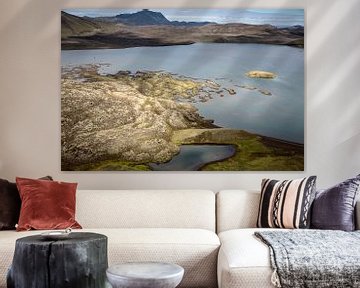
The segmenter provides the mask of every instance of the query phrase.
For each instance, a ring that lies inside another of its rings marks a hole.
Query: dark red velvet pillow
[[[77,183],[68,183],[44,180],[37,180],[17,177],[16,182],[22,203],[20,213],[17,231],[21,231],[35,229],[35,230],[52,229],[81,228],[80,224],[75,220],[75,207],[76,205],[75,198]]]
[[[19,194],[16,184],[8,181],[4,179],[0,179],[0,230],[16,230],[15,226],[18,222],[19,218],[21,204],[21,200]],[[52,180],[52,176],[46,176],[39,179]]]

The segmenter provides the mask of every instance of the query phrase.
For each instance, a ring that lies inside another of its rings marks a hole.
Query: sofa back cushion
[[[217,217],[217,233],[233,229],[250,228],[256,228],[257,219],[260,199],[260,191],[239,190],[222,190],[216,194],[216,205],[217,209],[216,213]],[[360,230],[360,199],[357,199],[355,210],[355,220],[356,230]]]
[[[260,191],[236,190],[223,190],[216,194],[217,208],[217,233],[229,230],[243,228],[255,228],[256,226],[260,197]]]
[[[77,190],[76,218],[84,228],[195,228],[204,229],[215,231],[215,196],[214,192],[207,190]]]

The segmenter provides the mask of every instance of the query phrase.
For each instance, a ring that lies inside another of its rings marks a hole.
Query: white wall
[[[49,174],[64,181],[76,181],[82,189],[185,188],[205,188],[215,190],[230,188],[243,188],[258,189],[262,177],[289,178],[313,174],[318,175],[318,186],[325,187],[337,181],[360,173],[360,8],[360,0],[312,0],[306,1],[290,0],[286,1],[272,0],[181,1],[145,0],[106,1],[102,0],[18,0],[14,1],[1,1],[0,8],[0,178],[14,180],[15,176],[36,177]],[[306,102],[305,106],[306,118],[305,138],[306,160],[304,173],[250,172],[99,172],[83,172],[73,173],[60,171],[60,10],[69,7],[75,8],[108,7],[137,7],[142,8],[175,7],[256,7],[260,8],[281,7],[304,8],[306,13]]]

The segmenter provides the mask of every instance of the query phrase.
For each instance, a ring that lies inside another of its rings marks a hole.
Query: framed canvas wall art
[[[206,171],[302,171],[304,167],[304,11],[299,9],[178,9],[70,9],[61,11],[61,163],[63,171],[115,170]]]

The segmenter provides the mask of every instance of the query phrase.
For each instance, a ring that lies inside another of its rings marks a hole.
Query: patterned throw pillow
[[[286,180],[282,181],[267,179],[263,179],[261,187],[261,195],[257,223],[257,227],[268,228],[286,228],[290,229],[299,228],[308,228],[310,224],[310,207],[315,195],[315,191],[316,176],[311,176],[302,179]]]

